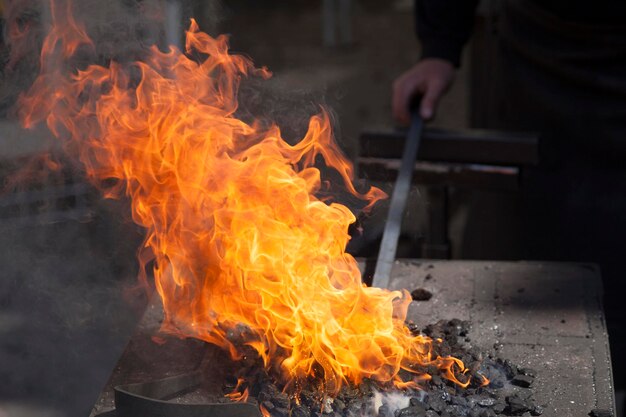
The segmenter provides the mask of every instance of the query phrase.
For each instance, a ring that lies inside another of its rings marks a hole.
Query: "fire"
[[[246,382],[243,378],[239,378],[236,385],[232,392],[225,395],[233,401],[240,402],[246,402],[249,396],[248,388],[243,388]]]
[[[232,333],[238,333],[244,344],[256,350],[268,368],[282,376],[286,385],[313,375],[323,379],[327,393],[336,393],[344,383],[358,383],[365,377],[407,385],[397,376],[401,368],[415,373],[414,384],[427,378],[416,369],[417,364],[438,365],[448,379],[467,386],[455,377],[465,369],[460,359],[431,357],[431,338],[412,335],[404,324],[410,299],[408,293],[363,286],[356,260],[344,250],[349,240],[348,227],[356,218],[345,205],[317,197],[325,188],[318,161],[339,173],[347,190],[370,206],[386,195],[376,187],[361,195],[352,185],[353,169],[334,141],[328,115],[324,110],[310,119],[308,131],[299,143],[291,145],[284,141],[278,126],[263,127],[259,122],[246,123],[236,117],[238,85],[243,76],[270,77],[268,70],[255,68],[246,57],[228,54],[227,38],[207,36],[193,21],[186,35],[186,52],[171,48],[165,53],[153,46],[144,61],[90,66],[72,70],[74,59],[95,54],[95,47],[82,26],[72,18],[69,4],[52,2],[52,27],[45,40],[41,55],[41,73],[29,91],[19,99],[20,115],[26,128],[42,122],[80,158],[91,181],[104,187],[106,197],[129,196],[134,220],[148,232],[139,258],[144,266],[154,260],[154,280],[166,314],[163,330],[207,341],[227,349],[234,359],[241,357],[241,345],[233,341]]]

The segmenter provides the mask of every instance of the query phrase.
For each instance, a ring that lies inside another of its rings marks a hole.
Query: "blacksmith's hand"
[[[439,100],[448,89],[454,80],[455,70],[454,66],[447,60],[436,58],[425,58],[420,61],[414,66],[395,80],[393,84],[392,99],[392,111],[394,119],[401,124],[408,125],[411,119],[409,107],[414,96],[421,95],[420,114],[424,120],[429,120],[433,118],[435,114]]]

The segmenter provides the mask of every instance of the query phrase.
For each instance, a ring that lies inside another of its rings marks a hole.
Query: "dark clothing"
[[[422,58],[440,58],[448,60],[458,67],[460,63],[460,57],[463,47],[470,36],[474,19],[474,15],[478,0],[417,0],[415,9],[417,25],[417,33],[422,45]]]
[[[626,311],[623,307],[624,277],[626,250],[626,1],[599,1],[591,4],[577,0],[505,0],[498,22],[496,61],[488,70],[489,80],[486,128],[537,131],[541,133],[539,166],[524,169],[520,194],[510,195],[482,192],[472,194],[461,257],[595,262],[601,266],[605,288],[605,309],[613,354],[615,383],[619,386],[626,386],[626,359],[622,353],[626,348]],[[418,33],[424,45],[423,56],[448,59],[457,64],[461,46],[470,34],[475,2],[464,1],[465,7],[457,7],[463,2],[451,0],[417,0]]]
[[[471,33],[474,15],[479,0],[417,0],[415,9],[417,24],[417,32],[422,44],[422,58],[433,57],[448,60],[458,67],[463,46],[467,41]],[[626,23],[626,0],[601,0],[591,3],[581,0],[524,0],[523,3],[527,3],[529,7],[540,9],[564,21],[575,24],[625,27]]]
[[[617,26],[626,24],[626,2],[623,0],[602,0],[593,2],[581,0],[530,0],[537,6],[552,14],[557,16],[565,21],[584,24]]]
[[[606,166],[626,167],[626,25],[622,27],[587,25],[565,21],[525,0],[507,0],[504,4],[499,21],[497,60],[494,68],[484,68],[491,73],[493,98],[489,106],[489,127],[493,128],[540,131],[543,135],[540,152],[542,164],[554,168],[573,158],[585,160],[589,166]]]

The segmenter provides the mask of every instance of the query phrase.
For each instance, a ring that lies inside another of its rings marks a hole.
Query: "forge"
[[[467,336],[473,346],[493,357],[507,360],[519,369],[534,370],[530,388],[535,403],[541,407],[543,416],[581,416],[606,410],[609,414],[615,412],[608,338],[601,305],[602,284],[599,270],[591,264],[533,262],[491,262],[400,260],[393,267],[390,288],[413,290],[420,288],[433,294],[429,300],[411,302],[408,318],[421,328],[440,320],[458,319],[471,323]],[[163,310],[156,301],[148,309],[94,406],[91,417],[123,417],[128,415],[173,416],[259,416],[257,407],[247,408],[238,403],[223,404],[217,408],[206,405],[214,398],[208,398],[206,390],[223,393],[224,386],[233,383],[224,379],[224,366],[219,351],[198,340],[173,338],[159,333]],[[152,403],[147,410],[145,404],[135,402],[142,394],[137,387],[144,389],[143,394],[153,395],[160,390],[168,404],[197,404],[182,411],[160,403]],[[503,398],[523,394],[529,390],[509,380],[500,389]],[[330,416],[348,415],[333,408],[319,414]],[[456,412],[460,414],[431,413],[422,415],[470,415],[471,409]],[[530,411],[514,412],[508,411],[500,415],[531,415]],[[205,387],[199,390],[198,373],[202,369]],[[132,384],[160,381],[158,387]],[[120,395],[120,390],[132,391],[133,396]]]
[[[295,145],[285,139],[277,123],[260,119],[248,120],[239,114],[238,89],[243,77],[270,78],[267,68],[257,68],[247,57],[229,53],[227,36],[211,37],[191,20],[183,52],[173,46],[165,52],[153,45],[138,61],[105,60],[81,23],[73,18],[70,3],[52,2],[50,30],[42,47],[40,75],[19,101],[19,114],[25,128],[45,123],[69,154],[81,161],[90,182],[110,198],[129,198],[133,220],[147,232],[139,252],[140,282],[145,289],[155,288],[153,300],[94,408],[91,416],[212,417],[479,417],[544,415],[555,416],[613,413],[614,407],[607,335],[602,314],[600,273],[593,265],[572,264],[463,262],[413,260],[390,262],[391,272],[373,286],[364,285],[366,262],[358,262],[346,249],[357,213],[366,213],[386,195],[380,188],[356,182],[354,167],[335,140],[330,113],[323,108],[309,119],[307,132]],[[439,188],[490,176],[497,187],[515,187],[520,169],[500,166],[504,160],[493,160],[494,138],[485,137],[481,163],[499,163],[490,167],[441,155],[446,142],[470,143],[473,138],[432,135],[423,150],[448,163],[443,168],[421,163],[414,167]],[[360,171],[392,176],[398,165],[386,158],[394,147],[383,142],[383,156],[373,148],[359,158]],[[534,144],[518,137],[503,142],[510,162],[522,164],[534,158]],[[424,258],[449,255],[443,223],[431,222],[433,232]],[[411,163],[403,160],[398,175],[409,188]],[[342,203],[342,195],[354,203],[352,208]],[[400,223],[401,212],[386,223]],[[441,206],[445,206],[445,190],[440,190]]]

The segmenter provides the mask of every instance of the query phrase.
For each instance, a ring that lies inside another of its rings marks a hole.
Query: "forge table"
[[[545,406],[544,417],[585,416],[594,408],[615,410],[609,347],[601,300],[602,288],[600,272],[594,265],[582,264],[531,262],[478,262],[456,261],[404,260],[395,262],[390,283],[390,289],[428,289],[433,295],[429,301],[412,302],[408,317],[421,327],[442,319],[458,319],[471,321],[470,337],[473,344],[512,361],[515,365],[536,369],[537,375],[533,388],[536,403]],[[91,416],[114,417],[113,387],[122,383],[141,382],[190,370],[197,362],[197,349],[174,339],[161,345],[157,334],[161,311],[159,305],[152,305],[146,313],[92,411]],[[178,366],[165,368],[175,356]]]

